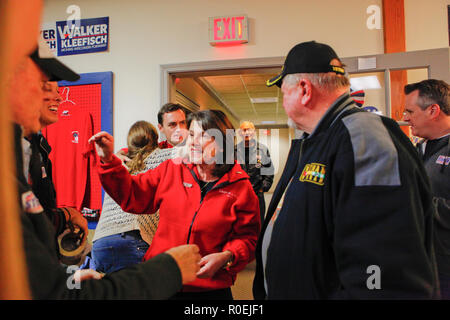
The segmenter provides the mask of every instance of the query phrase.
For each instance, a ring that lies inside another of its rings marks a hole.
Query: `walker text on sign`
[[[238,15],[236,16],[229,16],[213,17],[209,18],[209,41],[211,45],[227,44],[240,43],[248,43],[248,19],[246,15]]]

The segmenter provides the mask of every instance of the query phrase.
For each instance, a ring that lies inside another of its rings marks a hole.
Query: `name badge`
[[[39,201],[32,191],[28,191],[22,194],[22,205],[25,212],[33,214],[38,214],[42,212],[44,210]]]
[[[42,177],[43,179],[47,177],[46,171],[44,166],[42,166],[41,169],[42,173]]]

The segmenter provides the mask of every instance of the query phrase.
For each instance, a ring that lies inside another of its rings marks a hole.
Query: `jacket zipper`
[[[298,159],[297,168],[295,169],[298,169],[299,164],[300,166],[301,157],[302,159],[303,148],[304,140],[303,138],[300,142],[299,158]]]

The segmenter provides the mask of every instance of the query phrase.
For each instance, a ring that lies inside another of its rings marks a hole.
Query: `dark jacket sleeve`
[[[36,221],[31,221],[29,216],[21,213],[21,218],[25,253],[28,271],[29,283],[33,299],[157,299],[166,299],[174,295],[181,287],[181,275],[176,262],[170,255],[163,253],[143,263],[107,275],[101,280],[87,280],[77,284],[73,276],[75,271],[72,267],[67,268],[60,265],[56,256],[37,236],[37,232],[47,232],[46,229],[36,230],[39,226],[46,225],[45,221],[46,217],[42,214],[37,214],[32,217]]]
[[[267,147],[263,147],[265,148],[261,150],[263,152],[261,152],[263,156],[262,162],[261,175],[263,179],[262,182],[262,186],[263,192],[268,192],[271,187],[273,183],[274,175],[274,168],[273,164],[271,160],[270,153]]]
[[[431,200],[430,185],[424,169],[413,147],[399,129],[391,128],[393,147],[390,156],[383,158],[382,156],[372,157],[370,166],[365,167],[362,161],[358,162],[348,137],[341,147],[332,176],[332,201],[335,207],[333,243],[337,268],[341,282],[341,289],[335,298],[388,299],[426,299],[438,297],[436,268],[432,238],[433,220],[433,208]],[[397,155],[398,167],[382,163],[383,159],[392,160]],[[358,183],[357,174],[360,179],[364,170],[364,181]],[[372,146],[377,143],[376,139],[371,139]],[[403,148],[402,152],[395,151]]]

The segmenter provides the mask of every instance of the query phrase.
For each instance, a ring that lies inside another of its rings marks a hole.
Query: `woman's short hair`
[[[234,166],[235,155],[234,150],[235,142],[234,127],[226,115],[221,110],[201,110],[188,115],[187,120],[188,129],[193,121],[197,121],[204,131],[212,132],[212,135],[215,139],[219,133],[221,142],[216,140],[219,146],[219,150],[216,150],[215,158],[216,162],[215,168],[213,170],[213,175],[220,178]]]

